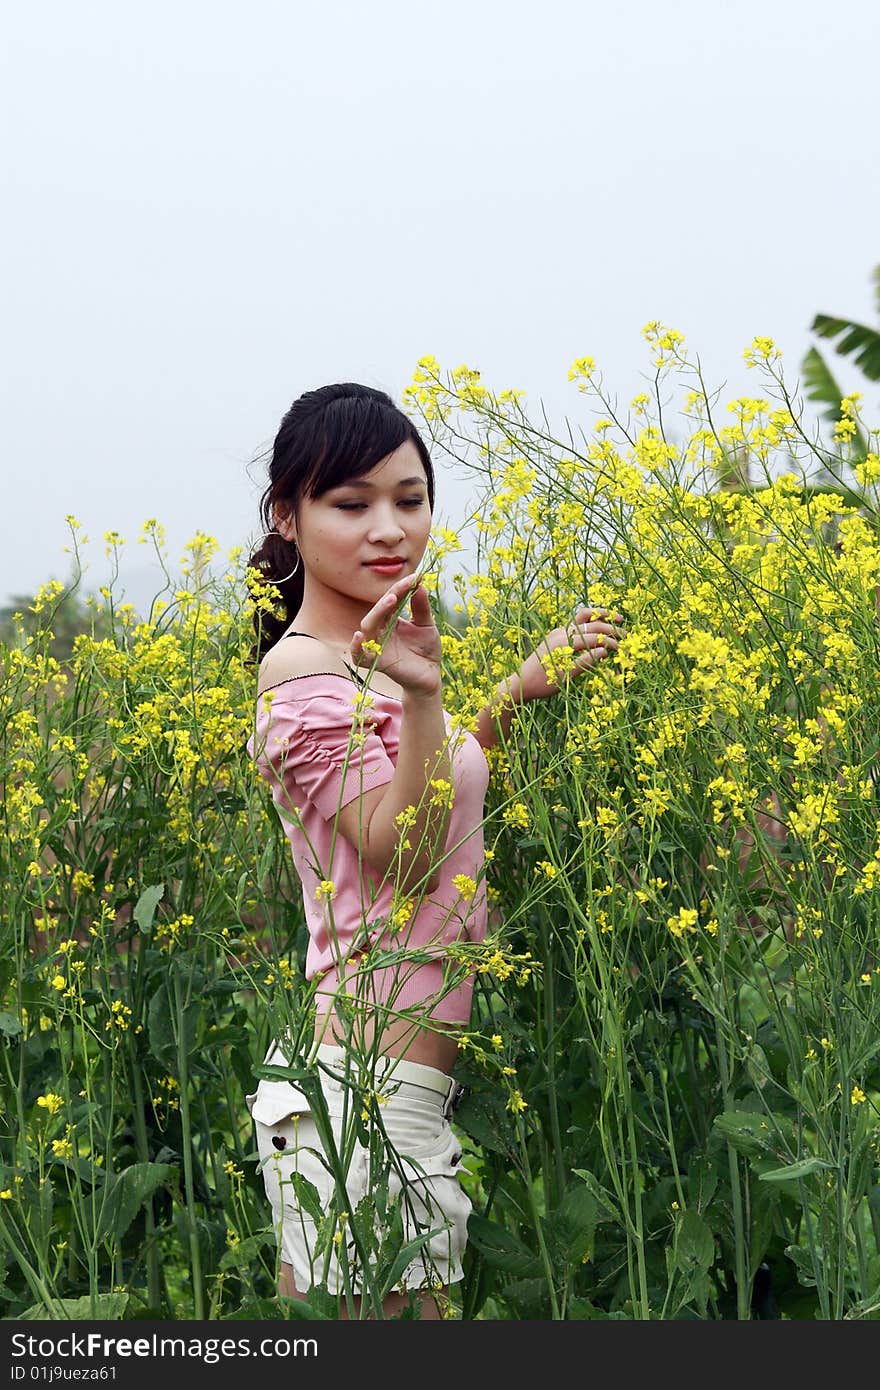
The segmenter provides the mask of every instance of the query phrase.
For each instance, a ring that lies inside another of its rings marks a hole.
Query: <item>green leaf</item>
[[[286,1180],[291,1184],[298,1203],[305,1209],[318,1225],[322,1222],[326,1214],[318,1190],[315,1185],[300,1172],[293,1169]]]
[[[682,1272],[689,1275],[695,1271],[706,1272],[714,1262],[715,1254],[715,1243],[712,1231],[704,1219],[694,1210],[690,1208],[682,1213],[676,1227],[674,1243],[674,1255],[676,1267]]]
[[[239,1241],[237,1245],[231,1247],[221,1256],[218,1267],[220,1270],[247,1267],[265,1246],[271,1246],[274,1250],[275,1240],[274,1232],[270,1229],[266,1229]]]
[[[149,1002],[147,1013],[147,1024],[151,1054],[159,1061],[173,1071],[177,1066],[178,1046],[175,1034],[174,1004],[167,985],[163,980],[154,992]],[[193,1001],[182,1012],[184,1040],[183,1046],[190,1057],[194,1053],[199,1010],[197,1002]]]
[[[387,1273],[381,1265],[377,1276],[377,1281],[383,1298],[389,1294],[399,1282],[404,1272],[412,1261],[433,1237],[445,1231],[445,1226],[439,1226],[430,1230],[426,1230],[399,1250]]]
[[[587,1169],[575,1168],[572,1172],[583,1181],[597,1203],[596,1224],[611,1220],[622,1225],[622,1218],[616,1201],[606,1188],[602,1186],[591,1172]]]
[[[880,1250],[880,1185],[874,1185],[871,1189],[868,1195],[868,1205],[876,1247]]]
[[[799,1180],[821,1170],[834,1170],[837,1165],[820,1159],[814,1156],[784,1166],[760,1173],[759,1180],[763,1182],[776,1183]]]
[[[758,1044],[754,1042],[750,1045],[746,1058],[746,1069],[752,1083],[758,1090],[762,1090],[771,1078],[770,1066],[763,1048]]]
[[[819,336],[830,340],[837,339],[836,350],[842,356],[854,355],[854,362],[870,381],[880,381],[880,332],[867,326],[819,313],[814,319],[810,329]]]
[[[714,1118],[714,1128],[739,1152],[751,1157],[761,1154],[772,1154],[780,1144],[780,1131],[783,1140],[793,1136],[791,1123],[783,1117],[775,1116],[768,1118],[764,1114],[748,1111],[728,1111]]]
[[[799,1283],[805,1287],[816,1287],[816,1277],[812,1261],[808,1251],[798,1246],[790,1245],[785,1247],[785,1253],[796,1267]]]
[[[146,887],[141,893],[134,908],[132,915],[140,930],[145,935],[149,935],[152,930],[154,915],[159,902],[164,895],[165,887],[164,883]]]
[[[816,348],[810,348],[802,360],[801,369],[805,396],[812,401],[827,406],[821,417],[835,424],[841,417],[840,405],[843,393],[822,356]]]
[[[480,1252],[487,1263],[521,1277],[531,1277],[541,1274],[539,1257],[511,1233],[498,1223],[489,1220],[474,1211],[469,1218],[468,1229],[469,1240]]]
[[[110,1239],[121,1240],[139,1211],[158,1187],[169,1182],[176,1171],[170,1164],[138,1163],[118,1174],[108,1174],[101,1211],[95,1235],[98,1242]]]
[[[326,1289],[313,1287],[306,1298],[295,1299],[282,1295],[274,1306],[266,1299],[268,1311],[259,1314],[261,1320],[278,1319],[278,1308],[282,1309],[284,1317],[294,1320],[338,1320],[339,1316],[340,1296],[330,1294]],[[249,1321],[257,1315],[249,1311],[247,1317]]]
[[[518,1320],[534,1320],[547,1318],[547,1283],[545,1278],[535,1278],[505,1281],[504,1292],[505,1301],[509,1303],[512,1316]],[[573,1317],[569,1303],[568,1317]]]
[[[580,1263],[593,1257],[595,1231],[598,1223],[599,1202],[587,1187],[580,1184],[567,1189],[559,1206],[551,1214],[546,1224],[548,1242],[560,1267]]]
[[[718,1168],[709,1157],[702,1155],[692,1158],[688,1171],[688,1206],[702,1212],[708,1207],[718,1186]]]
[[[512,1146],[511,1136],[512,1128],[510,1117],[505,1117],[503,1106],[498,1099],[484,1092],[475,1091],[463,1101],[456,1113],[455,1125],[471,1138],[483,1149],[506,1155],[510,1154]]]
[[[32,1305],[22,1313],[17,1314],[17,1318],[23,1320],[61,1320],[78,1321],[101,1320],[122,1320],[130,1296],[128,1292],[100,1293],[93,1299],[88,1295],[77,1298],[63,1298],[53,1300],[51,1312],[41,1303]]]
[[[157,907],[163,897],[165,890],[165,883],[153,883],[149,888],[145,888],[135,904],[135,909],[132,913],[133,918],[147,938],[153,929],[153,918],[156,914]]]
[[[0,1011],[0,1031],[7,1036],[14,1037],[22,1032],[22,1026],[20,1020],[12,1014],[6,1011]]]
[[[223,1321],[276,1321],[280,1319],[290,1319],[321,1320],[338,1317],[336,1298],[333,1299],[333,1312],[322,1312],[317,1301],[323,1290],[312,1287],[308,1299],[295,1299],[284,1296],[276,1297],[254,1297],[245,1301],[236,1309],[224,1313]],[[331,1297],[323,1291],[323,1298]]]

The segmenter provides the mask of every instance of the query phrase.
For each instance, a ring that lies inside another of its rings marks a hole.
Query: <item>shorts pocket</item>
[[[422,1236],[428,1237],[407,1272],[405,1282],[419,1284],[426,1279],[431,1282],[439,1278],[442,1283],[455,1282],[463,1277],[461,1261],[467,1242],[467,1225],[473,1206],[458,1177],[463,1169],[461,1143],[450,1127],[442,1142],[431,1152],[418,1155],[400,1155],[389,1176],[389,1197],[400,1199],[403,1216],[405,1240],[410,1241]]]
[[[463,1163],[463,1152],[461,1143],[448,1120],[443,1119],[439,1135],[430,1144],[413,1147],[397,1144],[395,1148],[409,1181],[417,1180],[422,1175],[445,1175],[455,1177],[461,1172],[472,1172]]]
[[[255,1093],[245,1097],[248,1108],[254,1120],[271,1127],[289,1115],[304,1115],[310,1112],[310,1104],[308,1098],[290,1083],[283,1081],[275,1081],[261,1080]]]

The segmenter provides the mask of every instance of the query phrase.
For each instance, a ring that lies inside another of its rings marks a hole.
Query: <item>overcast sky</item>
[[[591,353],[622,400],[639,391],[649,358],[639,330],[653,317],[683,330],[714,385],[754,392],[741,352],[757,333],[775,337],[794,379],[816,310],[876,322],[869,274],[880,258],[876,69],[880,24],[876,0],[672,0],[598,5],[588,0],[450,0],[440,5],[182,0],[135,5],[47,0],[6,10],[0,74],[6,197],[2,425],[4,500],[0,603],[69,572],[67,513],[74,513],[91,539],[86,589],[106,581],[103,533],[114,528],[127,538],[122,587],[139,608],[159,588],[135,539],[150,516],[165,525],[172,564],[195,529],[217,536],[225,551],[256,536],[265,468],[248,464],[271,443],[283,413],[300,392],[336,380],[358,380],[400,395],[421,355],[432,352],[446,369],[467,361],[491,388],[525,388],[533,413],[589,425],[589,407],[566,376],[573,358]],[[439,467],[436,519],[455,523],[467,506],[467,481]]]

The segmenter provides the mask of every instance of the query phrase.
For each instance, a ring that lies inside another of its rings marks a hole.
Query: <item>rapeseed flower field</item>
[[[530,419],[522,391],[490,391],[476,369],[421,358],[403,400],[433,451],[470,470],[478,574],[454,573],[460,537],[436,526],[428,574],[444,645],[444,703],[464,730],[543,634],[586,604],[624,613],[627,636],[586,678],[568,678],[576,653],[562,645],[546,661],[559,693],[517,709],[509,734],[487,753],[491,774],[484,824],[490,935],[453,953],[449,983],[473,973],[476,1003],[455,1074],[470,1088],[453,1121],[465,1145],[463,1183],[473,1203],[464,1280],[451,1288],[450,1318],[875,1318],[880,1310],[880,1013],[878,753],[880,749],[880,535],[877,512],[880,440],[853,394],[827,444],[808,430],[772,339],[757,336],[745,352],[760,394],[719,405],[678,331],[647,325],[650,387],[621,411],[592,357],[578,358],[568,374],[591,412],[578,445]],[[0,1149],[0,1291],[8,1317],[277,1318],[276,1252],[245,1099],[272,1036],[287,1027],[300,1052],[311,1034],[314,988],[302,979],[306,937],[299,882],[276,811],[244,748],[254,726],[253,622],[276,607],[279,595],[235,549],[219,578],[207,569],[220,547],[200,532],[146,621],[104,589],[101,632],[79,635],[64,662],[52,655],[52,619],[64,586],[47,583],[0,653],[0,764],[4,788],[0,954],[3,1131]],[[404,1238],[379,1174],[371,1203],[388,1218],[381,1243],[368,1210],[347,1210],[341,1171],[327,1201],[306,1190],[327,1247],[353,1251],[375,1307],[394,1284]],[[388,926],[399,942],[418,903],[401,892]],[[381,1107],[382,1094],[366,1084],[351,1124]],[[316,1315],[337,1316],[338,1298],[319,1287],[310,1300]],[[333,868],[325,865],[318,892],[332,912]],[[162,526],[149,520],[141,538],[162,553]],[[457,602],[440,603],[440,576],[450,578]],[[431,798],[443,805],[452,789],[437,781]],[[479,885],[460,874],[463,904]],[[69,517],[76,555],[85,542]]]

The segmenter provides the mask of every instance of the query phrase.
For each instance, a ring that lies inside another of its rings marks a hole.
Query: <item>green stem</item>
[[[618,1052],[618,1074],[620,1078],[622,1101],[626,1118],[627,1138],[631,1166],[635,1219],[636,1254],[639,1280],[639,1298],[642,1320],[650,1320],[650,1305],[648,1292],[641,1192],[641,1174],[636,1139],[628,1068],[623,1057],[623,1049],[620,1045]]]
[[[533,1180],[528,1155],[527,1142],[522,1121],[518,1118],[517,1123],[518,1137],[523,1158],[530,1211],[547,1284],[553,1320],[560,1320],[559,1305],[556,1294],[552,1264],[544,1237],[543,1223],[535,1201]]]
[[[546,1062],[549,1112],[555,1163],[555,1183],[552,1190],[552,1207],[558,1206],[564,1192],[566,1179],[563,1157],[563,1146],[559,1120],[556,1069],[556,1032],[555,971],[552,946],[549,934],[542,931],[544,952],[543,992],[545,1037],[543,1054]]]
[[[742,1196],[737,1154],[729,1142],[727,1149],[731,1188],[735,1244],[735,1273],[737,1296],[737,1320],[751,1320],[751,1302],[746,1259]],[[729,1081],[729,1071],[725,1043],[718,1014],[716,1014],[715,1023],[717,1053],[724,1110],[728,1109]]]
[[[185,1193],[191,1266],[193,1283],[194,1316],[197,1321],[205,1319],[205,1306],[194,1189],[192,1153],[192,1132],[188,1090],[188,1057],[186,1051],[183,1013],[184,1009],[179,975],[175,971],[174,982],[174,993],[177,1036],[177,1050]]]
[[[158,1310],[161,1305],[161,1288],[153,1197],[149,1196],[145,1209],[146,1258],[148,1293],[149,1304],[152,1309]],[[148,1163],[150,1158],[144,1114],[144,1096],[142,1072],[137,1058],[133,1056],[131,1065],[134,1095],[134,1123],[138,1153],[141,1162]]]

